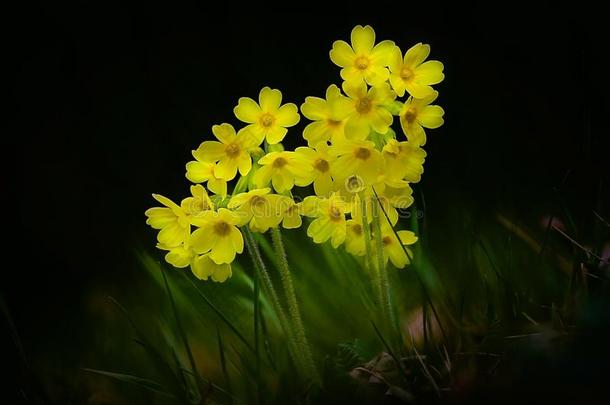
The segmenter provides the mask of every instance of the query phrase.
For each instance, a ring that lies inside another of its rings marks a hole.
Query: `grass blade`
[[[96,369],[86,368],[81,369],[83,370],[92,373],[101,375],[134,385],[138,386],[147,390],[158,394],[167,397],[177,399],[174,395],[170,393],[160,384],[154,381],[147,379],[127,374],[105,371]]]

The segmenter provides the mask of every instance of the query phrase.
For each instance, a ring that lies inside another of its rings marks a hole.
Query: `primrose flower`
[[[157,237],[159,244],[170,249],[181,245],[186,239],[190,233],[190,222],[186,212],[179,206],[169,199],[159,194],[152,194],[153,198],[162,204],[165,207],[156,207],[148,209],[145,213],[147,217],[146,223],[155,229],[160,230]]]
[[[372,205],[381,203],[381,207],[378,206],[378,211],[379,220],[383,223],[387,223],[389,218],[390,223],[392,226],[396,224],[398,220],[398,213],[389,198],[382,194],[376,186],[377,198],[370,187],[364,191],[364,196],[367,218],[367,222],[370,223],[374,220]],[[357,195],[352,205],[352,217],[362,222],[362,212],[361,199],[360,195]]]
[[[315,243],[323,243],[330,239],[333,247],[336,248],[344,242],[346,235],[346,221],[345,214],[350,211],[348,205],[338,194],[334,194],[327,198],[321,198],[314,196],[309,196],[305,198],[302,204],[303,213],[308,216],[315,217],[307,229],[307,234],[312,238]]]
[[[347,141],[330,146],[329,150],[331,155],[337,156],[337,158],[331,167],[331,174],[336,182],[342,182],[352,176],[356,176],[360,178],[364,186],[372,185],[377,182],[378,178],[383,171],[383,158],[380,152],[376,150],[373,142],[369,141]]]
[[[261,158],[258,162],[261,166],[254,174],[253,181],[257,188],[264,188],[271,182],[276,192],[281,193],[290,190],[294,186],[295,178],[302,178],[308,175],[308,164],[298,155],[294,152],[290,151],[282,151],[280,152],[271,152]]]
[[[257,146],[255,137],[246,129],[241,129],[237,135],[232,125],[224,123],[220,125],[214,125],[211,130],[215,136],[220,142],[214,141],[207,141],[202,143],[196,152],[200,159],[205,162],[219,162],[214,168],[214,173],[215,177],[226,180],[230,180],[235,177],[238,169],[242,176],[247,175],[250,170],[252,165],[252,161],[249,150]]]
[[[204,281],[210,278],[215,282],[225,282],[232,274],[231,265],[228,263],[217,264],[214,260],[212,260],[209,253],[198,256],[193,259],[191,265],[191,269],[194,275],[199,279]]]
[[[366,253],[366,248],[364,235],[364,231],[361,220],[355,219],[349,219],[346,223],[346,229],[345,248],[347,252],[353,255],[358,256],[364,256]]]
[[[383,148],[382,153],[385,163],[385,178],[386,184],[397,187],[402,187],[401,183],[405,181],[414,183],[419,182],[423,173],[423,166],[426,156],[426,152],[418,145],[413,142],[406,141],[400,142],[395,139],[390,139]]]
[[[312,123],[308,124],[303,133],[303,137],[307,140],[310,146],[314,146],[320,143],[330,140],[334,142],[345,138],[344,132],[345,120],[351,112],[351,104],[349,99],[341,94],[341,90],[335,85],[330,85],[326,92],[326,99],[315,97],[307,97],[304,104],[301,107],[301,111],[305,117],[313,121]]]
[[[293,229],[300,228],[302,224],[301,211],[301,204],[296,202],[290,198],[286,198],[286,204],[282,214],[282,227],[286,229]]]
[[[413,204],[414,200],[412,195],[413,191],[409,184],[405,184],[398,188],[392,187],[385,185],[382,191],[377,190],[379,196],[388,200],[392,207],[401,209],[405,209],[409,207]]]
[[[372,130],[384,135],[388,130],[393,121],[393,116],[384,106],[389,104],[396,98],[396,94],[391,90],[390,86],[386,83],[371,88],[367,91],[366,83],[362,82],[358,84],[348,84],[346,81],[343,86],[345,93],[349,96],[351,104],[351,112],[345,125],[345,137],[348,139],[363,140],[367,138]]]
[[[365,82],[373,86],[379,85],[385,82],[389,76],[389,72],[386,66],[391,52],[394,46],[394,41],[384,40],[375,46],[375,33],[372,27],[368,25],[364,27],[358,25],[351,31],[351,47],[347,42],[340,40],[334,42],[330,54],[330,58],[337,66],[342,67],[340,74],[343,80],[350,83],[357,84]]]
[[[386,222],[381,228],[383,258],[386,264],[389,259],[394,266],[399,269],[403,268],[410,263],[414,253],[408,248],[406,246],[414,244],[418,239],[412,231],[403,230],[395,232]]]
[[[182,210],[186,215],[190,222],[192,223],[192,219],[202,214],[203,212],[214,209],[214,205],[209,196],[206,190],[201,184],[190,186],[191,195],[193,196],[183,199],[180,206]]]
[[[230,263],[234,260],[236,253],[242,253],[244,245],[243,237],[236,225],[239,224],[240,219],[238,215],[229,210],[221,207],[218,212],[212,211],[207,211],[193,219],[193,225],[200,227],[191,234],[190,245],[196,253],[201,254],[209,252],[209,258],[217,264]]]
[[[437,105],[430,105],[438,96],[438,92],[434,91],[431,94],[421,99],[417,99],[410,97],[404,105],[399,115],[401,126],[408,140],[420,146],[426,145],[426,136],[424,128],[434,129],[440,127],[444,122],[443,118],[444,112],[443,108]]]
[[[281,142],[287,132],[287,127],[291,127],[297,124],[300,119],[297,106],[292,103],[281,105],[282,98],[282,94],[280,90],[264,87],[259,94],[259,101],[258,105],[253,99],[246,97],[239,98],[238,104],[234,109],[235,116],[241,121],[249,124],[244,128],[251,131],[256,137],[258,146],[266,139],[269,144],[275,144]]]
[[[399,47],[394,47],[388,60],[388,65],[391,73],[389,79],[393,89],[398,95],[402,97],[406,91],[415,98],[422,98],[428,96],[434,91],[431,85],[440,83],[444,78],[443,70],[444,66],[441,62],[434,60],[424,62],[430,52],[430,45],[419,43],[409,49],[403,57]]]
[[[175,247],[168,247],[161,244],[157,244],[157,248],[168,251],[164,257],[166,262],[177,268],[185,268],[189,266],[194,255],[194,253],[185,240],[185,243]]]
[[[228,203],[227,207],[235,212],[239,216],[240,220],[239,225],[249,224],[250,229],[259,232],[264,232],[273,227],[277,227],[282,220],[283,211],[289,204],[284,200],[290,200],[288,197],[276,194],[270,194],[270,188],[262,188],[253,190],[233,196]]]
[[[194,183],[203,183],[207,182],[207,188],[214,193],[225,197],[227,194],[227,181],[221,178],[215,176],[216,163],[208,162],[204,161],[200,150],[193,150],[192,155],[197,160],[188,162],[186,165],[186,173],[185,175],[187,179]]]
[[[307,163],[308,169],[305,176],[295,179],[295,184],[302,187],[313,183],[314,190],[316,195],[328,197],[333,190],[334,186],[330,169],[332,164],[336,158],[328,153],[329,147],[325,141],[317,144],[314,148],[306,147],[298,147],[294,152],[301,157],[303,161]]]

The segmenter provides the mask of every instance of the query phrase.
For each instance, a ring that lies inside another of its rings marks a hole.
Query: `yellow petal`
[[[240,121],[248,123],[253,123],[257,121],[261,113],[261,109],[260,108],[253,99],[246,97],[241,97],[238,102],[238,105],[234,109],[234,114]]]
[[[214,246],[210,249],[210,258],[217,264],[230,263],[234,260],[236,253],[233,243],[232,239],[229,234],[228,236],[220,237],[216,238]]]
[[[278,170],[273,174],[271,179],[273,187],[278,193],[282,193],[285,191],[289,190],[293,187],[294,183],[294,177],[290,175],[287,171],[283,170]]]
[[[421,112],[417,116],[418,121],[423,127],[433,129],[440,127],[444,122],[443,118],[444,112],[441,106],[435,105],[431,105],[423,108]]]
[[[259,94],[259,101],[260,107],[263,112],[276,112],[279,108],[281,104],[282,98],[282,94],[280,90],[276,89],[272,89],[268,87],[264,87]]]
[[[366,82],[372,86],[379,86],[383,84],[387,81],[389,77],[389,73],[388,69],[382,66],[375,66],[370,68],[365,75]]]
[[[405,82],[405,86],[410,95],[417,99],[421,99],[430,96],[434,91],[432,87],[428,85],[412,80],[412,81]]]
[[[209,255],[204,255],[198,256],[194,258],[191,264],[191,270],[196,277],[201,280],[207,280],[212,274],[214,270],[214,264],[209,257]]]
[[[364,119],[359,116],[355,114],[350,117],[347,121],[345,125],[344,131],[346,139],[355,140],[363,140],[369,137],[370,129],[370,125],[368,120]]]
[[[430,50],[430,46],[427,44],[418,43],[409,49],[406,53],[404,59],[404,64],[411,68],[416,67],[425,61],[425,59],[429,56]]]
[[[259,168],[254,174],[253,181],[257,188],[266,188],[271,180],[272,171],[272,167],[270,165],[266,165]]]
[[[390,59],[395,48],[397,48],[394,42],[389,40],[384,40],[377,44],[373,49],[371,53],[371,57],[375,65],[386,66],[390,61]]]
[[[388,66],[391,72],[398,74],[402,68],[403,62],[402,52],[398,46],[395,46],[389,50],[389,54],[387,62],[388,62]]]
[[[237,171],[237,160],[227,158],[220,160],[214,169],[214,176],[221,179],[228,181],[233,179],[236,175]]]
[[[306,97],[305,102],[301,106],[301,111],[305,117],[311,120],[319,120],[325,118],[327,115],[327,103],[323,98],[308,96],[310,97]]]
[[[212,247],[216,241],[216,238],[212,236],[212,231],[210,226],[205,226],[195,230],[191,235],[189,243],[191,247],[196,253],[200,254],[207,253]]]
[[[224,144],[228,144],[234,141],[236,137],[236,132],[232,125],[224,123],[219,125],[215,125],[212,127],[212,131],[215,136],[220,142]]]
[[[398,243],[394,242],[387,246],[385,250],[390,260],[395,267],[399,269],[404,268],[409,262],[407,256],[402,247]],[[391,239],[395,240],[395,236]]]
[[[329,55],[332,62],[341,67],[345,67],[353,64],[355,57],[354,53],[350,46],[344,41],[338,40],[333,43],[332,48]]]
[[[309,226],[307,230],[307,234],[312,238],[315,243],[322,243],[326,241],[331,238],[332,232],[332,225],[328,218],[321,217],[314,220]]]
[[[439,83],[444,79],[443,68],[444,68],[443,64],[439,61],[431,60],[433,61],[428,61],[419,66],[415,71],[416,79],[419,82],[423,84],[431,85]]]
[[[172,248],[177,246],[184,242],[184,241],[188,235],[188,230],[182,226],[176,221],[161,229],[157,237],[159,243],[168,247]]]
[[[406,89],[404,80],[397,74],[392,73],[389,77],[389,80],[393,90],[400,98],[404,95]]]
[[[298,113],[298,109],[296,105],[292,103],[287,103],[279,108],[276,114],[277,124],[283,127],[291,127],[295,125],[299,122],[300,118]]]
[[[239,158],[238,163],[238,165],[239,171],[242,176],[246,176],[249,172],[252,166],[252,162],[251,158],[249,154],[244,154]]]
[[[318,176],[314,181],[314,190],[317,195],[323,197],[328,197],[332,192],[334,188],[333,181],[329,173],[325,173]]]
[[[227,181],[220,179],[214,178],[212,178],[208,180],[207,186],[210,191],[214,193],[223,197],[227,196]]]
[[[352,30],[351,35],[351,40],[352,46],[356,54],[362,53],[369,54],[373,48],[375,41],[375,33],[372,27],[368,25],[363,27],[359,25]]]
[[[243,237],[241,233],[237,228],[233,227],[231,230],[231,234],[230,234],[233,245],[234,248],[236,252],[241,254],[243,251],[244,246],[244,242]]]
[[[198,156],[200,156],[203,161],[210,162],[215,162],[225,156],[225,147],[222,143],[215,141],[207,141],[202,143],[199,147],[197,151]]]
[[[388,130],[389,127],[392,123],[393,117],[390,112],[380,107],[371,117],[371,125],[375,131],[381,134],[385,134]]]
[[[232,272],[231,265],[229,264],[221,264],[219,265],[214,263],[213,273],[212,271],[211,277],[214,282],[225,282],[230,276],[231,278]]]
[[[415,234],[414,232],[406,230],[399,230],[401,231],[397,231],[398,236],[400,240],[403,245],[411,245],[417,242],[418,238]]]
[[[165,260],[173,266],[177,268],[183,268],[188,267],[191,262],[192,252],[188,249],[180,246],[170,250],[165,256]]]
[[[155,207],[147,210],[144,214],[148,217],[146,223],[155,229],[161,229],[169,225],[173,222],[177,221],[177,217],[170,208],[164,207]]]
[[[288,130],[286,128],[278,126],[275,126],[268,130],[266,135],[266,139],[269,144],[276,144],[282,141],[286,134]]]
[[[316,121],[306,126],[302,137],[308,141],[308,145],[312,146],[317,144],[320,142],[328,141],[330,138],[330,133],[327,126],[326,122],[322,121]]]
[[[186,164],[186,178],[194,183],[202,183],[210,179],[213,175],[214,168],[215,164],[214,163],[194,161],[191,161]]]

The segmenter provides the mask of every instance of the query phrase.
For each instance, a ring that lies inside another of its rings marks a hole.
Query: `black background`
[[[524,220],[532,220],[553,204],[554,188],[559,188],[575,212],[590,212],[601,194],[607,191],[608,163],[603,143],[608,134],[601,126],[605,101],[600,90],[608,81],[601,58],[606,51],[594,13],[582,3],[557,6],[554,1],[531,4],[460,3],[453,6],[375,2],[357,9],[331,11],[329,4],[281,10],[262,5],[257,10],[190,8],[97,4],[35,6],[5,15],[4,51],[11,68],[8,76],[11,129],[4,131],[3,192],[7,259],[0,290],[8,304],[26,346],[33,349],[54,330],[61,327],[71,310],[80,305],[85,288],[95,283],[106,283],[109,288],[130,288],[138,295],[138,280],[134,254],[138,247],[152,248],[155,234],[145,227],[143,211],[155,203],[149,195],[155,191],[178,201],[189,192],[183,169],[192,149],[211,136],[211,125],[224,122],[239,124],[231,112],[240,96],[254,97],[265,84],[282,90],[285,101],[301,104],[307,95],[322,96],[329,83],[340,84],[339,69],[327,57],[333,40],[346,39],[355,24],[372,24],[379,39],[392,39],[404,50],[419,41],[432,44],[431,58],[444,62],[446,79],[437,87],[441,94],[437,102],[445,108],[445,125],[428,136],[426,171],[422,186],[427,198],[450,211],[453,195],[466,199],[484,215],[498,209],[509,210]],[[295,146],[304,121],[286,137],[289,146]]]

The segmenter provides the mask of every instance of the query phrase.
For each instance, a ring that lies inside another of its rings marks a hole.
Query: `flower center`
[[[329,119],[328,118],[327,123],[330,127],[337,127],[341,125],[342,121],[340,120]]]
[[[356,58],[354,63],[356,67],[356,68],[362,71],[367,69],[370,63],[368,57],[364,56],[360,56]]]
[[[347,178],[345,182],[345,186],[347,190],[348,191],[352,193],[357,193],[363,190],[364,190],[364,182],[362,178],[360,176],[356,175],[352,175]]]
[[[342,213],[340,209],[334,206],[331,206],[329,209],[329,216],[332,222],[339,222],[342,218]]]
[[[409,68],[405,66],[401,69],[400,76],[404,81],[408,81],[413,78],[414,75],[412,70]]]
[[[361,225],[359,224],[354,224],[352,227],[352,232],[359,236],[362,235],[363,231],[363,229]]]
[[[258,208],[262,206],[264,204],[265,200],[263,197],[259,196],[253,196],[250,201],[251,206]]]
[[[370,99],[368,97],[364,97],[360,99],[359,99],[356,104],[356,108],[357,112],[361,114],[365,114],[371,111],[372,107],[372,103]]]
[[[314,164],[315,169],[323,173],[327,172],[329,169],[329,164],[327,160],[323,159],[317,159]]]
[[[230,158],[234,158],[238,156],[239,155],[241,150],[239,145],[236,143],[232,143],[228,145],[227,145],[225,149],[225,151],[226,155]]]
[[[366,160],[371,157],[371,152],[368,148],[360,147],[354,152],[356,159]]]
[[[275,117],[272,114],[266,113],[260,117],[260,123],[263,127],[268,128],[272,126],[275,121]]]
[[[279,157],[275,159],[273,163],[273,167],[279,169],[283,167],[287,164],[287,160],[286,159],[282,157]]]
[[[416,112],[415,108],[412,107],[408,109],[404,115],[404,119],[408,122],[410,123],[414,122],[417,116],[417,112]]]
[[[383,245],[386,246],[392,244],[392,238],[389,236],[385,236],[382,240]]]
[[[223,221],[220,221],[215,224],[213,228],[214,233],[219,236],[225,236],[229,234],[231,229],[231,226],[227,223]]]

